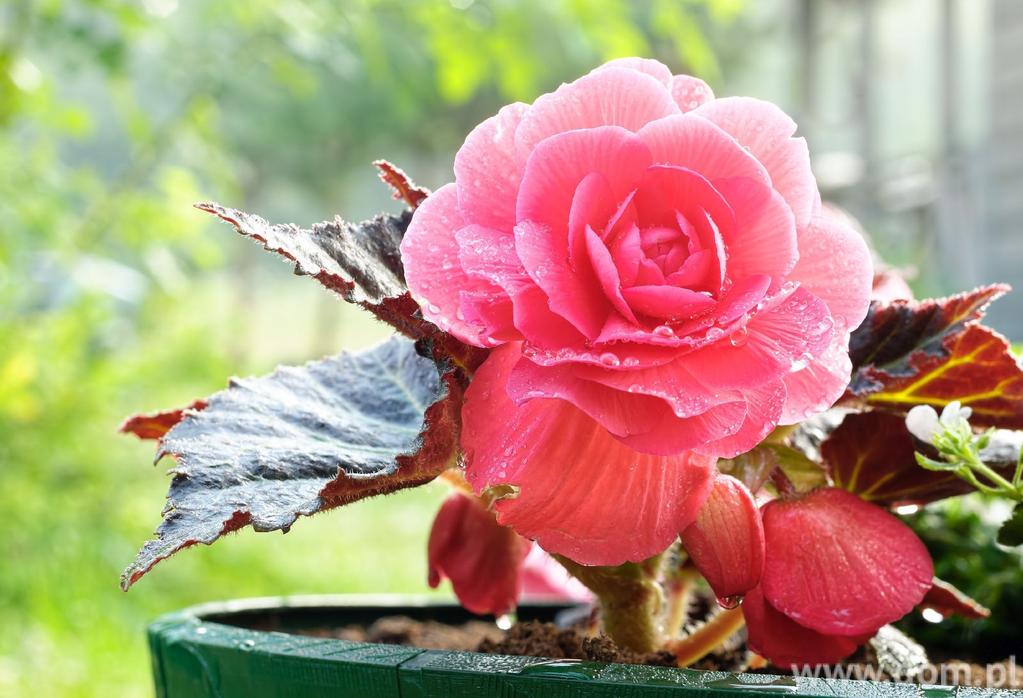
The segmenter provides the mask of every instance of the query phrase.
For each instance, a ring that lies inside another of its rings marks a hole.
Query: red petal
[[[428,545],[429,582],[431,587],[437,587],[443,578],[450,579],[455,593],[462,605],[472,613],[501,615],[513,609],[521,592],[521,567],[530,547],[530,543],[505,526],[498,524],[494,514],[483,507],[480,500],[455,492],[442,505],[433,523]]]
[[[749,592],[743,600],[742,607],[748,630],[748,644],[751,649],[767,658],[777,667],[786,667],[837,663],[854,652],[868,637],[850,637],[822,634],[798,624],[774,608],[765,600],[761,589],[757,587]]]
[[[824,487],[798,499],[771,501],[763,509],[765,536],[768,553],[762,583],[764,594],[771,604],[802,625],[826,634],[856,635],[875,632],[879,628],[902,617],[920,602],[932,584],[933,566],[926,548],[909,527],[888,512],[841,489]]]
[[[681,532],[682,543],[696,566],[719,598],[744,595],[759,583],[764,563],[764,532],[759,510],[750,491],[737,479],[728,475],[718,474],[708,498],[694,523]]]
[[[942,616],[957,615],[965,618],[978,619],[990,617],[991,611],[952,585],[940,579],[934,578],[932,587],[926,594],[920,605],[923,609],[932,609],[942,614]]]

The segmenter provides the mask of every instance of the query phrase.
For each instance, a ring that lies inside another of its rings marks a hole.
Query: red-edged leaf
[[[378,167],[380,180],[391,187],[394,192],[394,199],[403,201],[410,209],[415,210],[420,203],[428,197],[430,193],[428,189],[417,186],[413,180],[400,168],[386,160],[380,159],[373,162],[374,166]]]
[[[973,409],[973,424],[1023,429],[1023,372],[1004,337],[978,323],[987,305],[1009,289],[1003,285],[993,285],[948,298],[916,302],[898,301],[885,305],[873,304],[866,320],[852,335],[850,351],[856,370],[850,384],[849,394],[870,405],[903,412],[917,404],[927,404],[940,408],[955,400]]]
[[[205,410],[189,413],[161,439],[158,456],[172,454],[177,462],[157,538],[148,542],[121,578],[126,590],[158,562],[195,543],[210,544],[225,534],[249,524],[258,531],[286,530],[299,518],[370,496],[424,484],[454,463],[458,450],[459,415],[463,385],[459,370],[419,355],[412,341],[397,337],[360,354],[346,353],[299,367],[284,367],[263,378],[232,380],[228,389],[211,397]]]
[[[921,504],[973,491],[970,485],[952,473],[930,471],[919,466],[913,453],[924,445],[918,445],[906,428],[904,418],[900,415],[876,411],[847,414],[843,421],[821,444],[821,456],[835,485],[854,493],[863,499],[885,505],[908,504],[912,503]]]
[[[850,356],[855,370],[865,366],[872,366],[880,370],[885,369],[894,374],[903,368],[912,354],[922,351],[947,356],[943,343],[946,338],[962,332],[967,324],[981,319],[988,304],[1009,290],[1009,286],[998,284],[983,287],[950,297],[917,301],[898,300],[888,303],[873,302],[864,321],[852,334],[850,341]],[[858,394],[870,385],[858,386],[854,375],[853,390]]]
[[[436,358],[450,358],[463,367],[472,370],[482,363],[487,351],[466,345],[424,319],[417,304],[407,290],[400,254],[400,244],[411,217],[408,211],[399,216],[382,214],[371,220],[355,224],[336,218],[332,221],[314,224],[311,229],[302,229],[292,224],[272,225],[260,217],[211,202],[197,203],[196,208],[213,214],[234,226],[239,233],[260,243],[269,251],[275,252],[294,262],[296,274],[311,276],[346,300],[360,305],[410,338],[425,340]]]
[[[979,619],[990,617],[991,611],[952,585],[938,578],[934,578],[932,587],[926,594],[919,605],[919,609],[933,609],[945,617],[956,615],[966,618]]]
[[[207,401],[203,399],[198,399],[186,407],[152,413],[142,413],[131,416],[124,420],[118,429],[119,432],[133,434],[142,440],[155,440],[161,438],[184,417],[188,411],[199,411],[207,407]]]
[[[947,338],[943,344],[946,355],[919,352],[910,357],[904,372],[893,373],[868,367],[861,369],[860,376],[882,384],[882,389],[864,394],[869,405],[902,411],[919,404],[927,404],[940,408],[955,400],[972,409],[971,423],[977,426],[990,426],[1013,429],[1023,429],[1023,372],[1006,339],[995,331],[980,325],[970,325],[961,333]]]

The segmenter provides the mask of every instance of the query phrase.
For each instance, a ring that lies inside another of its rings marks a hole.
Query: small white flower
[[[962,407],[960,401],[953,401],[943,408],[940,418],[940,422],[945,429],[951,430],[959,427],[969,429],[968,420],[972,414],[972,408],[968,407]]]
[[[905,420],[906,426],[912,435],[921,441],[931,444],[941,429],[945,413],[954,404],[958,407],[958,403],[950,403],[943,411],[941,421],[934,407],[927,405],[916,405],[907,414]]]

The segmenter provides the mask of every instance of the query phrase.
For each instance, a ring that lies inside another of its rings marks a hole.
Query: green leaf
[[[1014,547],[1023,545],[1023,506],[1017,505],[1009,519],[1004,522],[998,532],[997,541],[1001,545],[1009,547]]]
[[[455,462],[458,450],[458,430],[462,388],[459,370],[419,355],[412,341],[397,337],[359,354],[345,353],[299,367],[282,367],[267,377],[232,380],[228,389],[212,396],[202,411],[190,411],[161,439],[157,457],[172,455],[177,462],[157,538],[147,542],[121,579],[126,590],[158,562],[195,543],[211,544],[227,533],[249,525],[258,531],[288,530],[298,516],[306,516],[371,496],[427,483]]]

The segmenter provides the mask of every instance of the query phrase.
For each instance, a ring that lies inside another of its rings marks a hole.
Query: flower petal
[[[849,383],[852,369],[849,353],[849,334],[835,332],[831,345],[822,355],[809,361],[804,369],[787,374],[784,379],[787,395],[783,411],[779,419],[780,424],[793,424],[803,421],[812,415],[829,408],[843,395]]]
[[[773,277],[775,289],[789,276],[799,258],[795,220],[788,205],[774,189],[747,178],[726,178],[712,181],[713,186],[725,198],[735,215],[735,227],[722,229],[722,233],[728,252],[728,274],[733,281],[747,276],[764,274]]]
[[[468,136],[455,157],[454,168],[458,191],[458,205],[465,219],[475,223],[509,232],[514,225],[515,204],[519,185],[526,161],[516,153],[515,133],[528,106],[521,103],[513,103],[502,108],[498,113],[479,124]]]
[[[781,668],[798,667],[809,665],[834,664],[851,655],[868,637],[849,637],[822,634],[800,625],[774,608],[766,601],[759,586],[748,593],[741,604],[748,631],[748,642],[750,649],[770,660],[772,664]]]
[[[631,68],[610,66],[601,68],[571,83],[562,85],[555,91],[538,98],[525,115],[516,134],[516,143],[519,154],[526,156],[542,141],[554,135],[570,131],[607,126],[618,126],[635,132],[647,123],[679,111],[669,91],[657,78]]]
[[[789,276],[826,303],[833,317],[849,331],[854,330],[863,320],[869,307],[873,276],[873,267],[869,250],[863,237],[840,217],[826,209],[820,215],[813,218],[808,228],[799,238],[799,261]]]
[[[744,595],[759,584],[764,562],[764,533],[759,510],[751,493],[740,481],[728,475],[718,474],[711,492],[695,522],[680,533],[682,544],[697,568],[719,598]]]
[[[749,178],[766,186],[771,187],[771,178],[764,166],[730,135],[709,120],[690,114],[680,114],[667,117],[648,123],[637,134],[649,148],[655,162],[677,166],[692,170],[709,180],[737,177]]]
[[[791,137],[796,130],[796,123],[774,104],[753,98],[743,97],[713,99],[692,112],[710,120],[728,133],[751,152],[770,174],[773,187],[781,194],[791,208],[799,230],[808,224],[812,214],[821,205],[815,178],[811,170],[808,148],[804,139]]]
[[[494,350],[474,376],[464,403],[462,441],[466,454],[466,476],[478,493],[495,484],[507,484],[518,488],[517,496],[497,502],[498,520],[528,538],[535,539],[545,550],[565,555],[584,565],[616,565],[628,561],[639,561],[664,550],[683,528],[694,520],[713,483],[714,459],[687,453],[665,458],[640,453],[621,443],[580,410],[559,399],[536,399],[517,406],[506,394],[508,376],[520,355],[518,346],[509,344]]]
[[[446,184],[425,199],[415,211],[401,244],[401,255],[408,287],[421,308],[424,317],[464,342],[478,346],[486,346],[480,334],[486,329],[460,319],[460,292],[479,288],[496,295],[499,291],[492,285],[480,279],[474,279],[465,273],[460,265],[459,246],[455,237],[455,232],[465,224],[458,210],[457,190],[455,184]]]
[[[651,76],[667,87],[671,85],[673,77],[669,68],[662,63],[654,59],[635,57],[627,57],[614,59],[595,69],[593,72],[599,71],[611,67],[632,69]]]
[[[450,579],[455,593],[463,607],[476,614],[504,615],[514,608],[521,592],[521,567],[532,545],[509,528],[498,524],[494,514],[483,507],[478,499],[456,492],[449,496],[441,506],[431,529],[428,545],[429,585],[435,589],[443,578]]]
[[[722,458],[730,458],[750,450],[762,441],[777,425],[785,399],[785,388],[782,381],[776,380],[753,389],[742,391],[746,409],[744,418],[735,431],[714,441],[710,441],[696,449],[698,452]]]
[[[670,87],[672,96],[680,110],[688,112],[714,99],[713,91],[704,81],[694,77],[682,74],[673,76]]]
[[[622,295],[633,311],[655,318],[665,320],[673,320],[686,319],[714,307],[716,304],[713,298],[704,293],[674,286],[666,285],[635,286],[622,290]]]
[[[878,628],[901,618],[920,602],[932,585],[933,566],[927,550],[911,529],[890,513],[842,489],[824,487],[796,500],[773,500],[762,510],[768,555],[764,570],[762,586],[765,597],[773,606],[800,624],[822,633],[850,636],[875,632]]]

